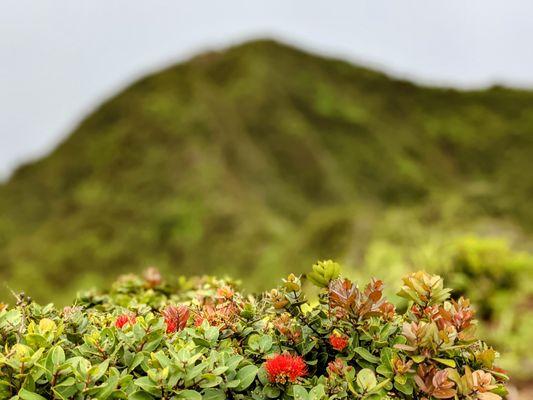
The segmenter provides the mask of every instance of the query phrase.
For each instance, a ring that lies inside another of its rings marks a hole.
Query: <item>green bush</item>
[[[528,278],[533,271],[533,257],[527,253],[512,252],[507,241],[502,239],[488,238],[467,237],[458,241],[452,256],[449,270],[444,272],[445,276],[453,286],[456,293],[468,296],[471,300],[479,305],[478,311],[482,319],[487,320],[499,319],[503,313],[507,311],[510,306],[515,307],[523,300],[516,296],[517,292],[524,293],[531,291]]]
[[[444,278],[453,286],[455,296],[466,296],[475,304],[479,317],[482,322],[480,335],[492,344],[496,345],[505,355],[504,366],[512,372],[513,378],[526,380],[532,377],[533,360],[528,338],[533,337],[533,326],[531,322],[533,315],[530,305],[533,300],[533,257],[529,253],[513,251],[504,239],[467,237],[458,241],[452,252],[447,267],[441,268]]]
[[[362,289],[349,279],[341,278],[338,264],[327,261],[316,263],[308,279],[319,288],[318,298],[308,301],[302,288],[302,278],[291,275],[277,288],[261,295],[244,295],[234,282],[203,278],[165,283],[156,269],[148,270],[142,278],[134,275],[122,277],[106,294],[90,293],[79,296],[73,305],[58,311],[53,305],[40,306],[21,293],[13,307],[2,306],[0,312],[0,398],[31,400],[42,399],[264,399],[268,398],[295,399],[449,399],[497,400],[505,395],[506,374],[493,365],[497,353],[474,336],[475,320],[468,299],[452,300],[440,277],[420,271],[405,277],[399,295],[409,301],[408,310],[400,314],[383,296],[383,282],[374,279]]]

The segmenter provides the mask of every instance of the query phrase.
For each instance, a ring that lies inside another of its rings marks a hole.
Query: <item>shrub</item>
[[[476,324],[473,311],[467,299],[451,300],[440,276],[418,272],[405,277],[399,295],[409,300],[408,310],[400,314],[383,296],[383,282],[374,279],[361,290],[353,281],[340,277],[339,265],[330,261],[315,264],[309,278],[320,290],[317,300],[308,301],[302,289],[302,278],[291,274],[278,288],[257,296],[242,294],[234,282],[207,278],[168,284],[153,269],[143,277],[123,276],[106,294],[90,293],[80,296],[72,306],[59,310],[52,305],[40,306],[21,294],[13,307],[2,306],[0,313],[0,397],[26,400],[55,399],[256,399],[278,398],[285,399],[463,399],[496,400],[505,395],[506,374],[493,365],[497,353],[473,335]]]
[[[530,283],[533,266],[533,258],[530,254],[523,252],[513,252],[508,243],[504,239],[490,238],[466,237],[458,241],[452,254],[448,269],[444,269],[443,274],[452,284],[456,293],[467,296],[478,305],[480,316],[483,320],[492,321],[501,319],[502,314],[507,313],[509,308],[516,308],[529,295],[533,293]],[[523,295],[517,297],[517,292]]]
[[[532,376],[533,355],[529,343],[533,333],[531,305],[533,301],[533,257],[529,253],[512,251],[508,243],[502,239],[467,237],[460,240],[454,247],[447,267],[440,269],[444,277],[454,287],[454,297],[467,296],[476,306],[482,329],[480,335],[503,352],[505,361],[504,366],[511,371],[513,379],[531,380]]]

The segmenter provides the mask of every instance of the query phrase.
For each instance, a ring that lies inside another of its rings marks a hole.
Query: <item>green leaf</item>
[[[390,369],[392,366],[393,351],[391,348],[387,347],[382,349],[381,349],[380,353],[381,353],[380,357],[381,363],[382,364]]]
[[[182,399],[193,400],[202,400],[202,395],[198,392],[194,390],[184,390],[179,393],[178,398]]]
[[[307,390],[303,387],[299,385],[294,385],[292,386],[293,392],[293,396],[295,400],[308,400],[309,398]]]
[[[205,390],[202,398],[205,400],[224,400],[227,398],[223,390],[210,388]]]
[[[202,388],[211,388],[220,385],[223,381],[223,379],[219,376],[217,376],[213,374],[204,374],[202,375],[203,381],[198,385]]]
[[[145,358],[145,354],[142,352],[138,353],[136,353],[128,368],[128,372],[130,373],[136,368],[143,362]]]
[[[55,367],[65,362],[65,354],[63,348],[60,346],[55,346],[51,351],[51,359]]]
[[[104,385],[100,386],[100,390],[98,393],[98,399],[104,400],[108,398],[115,389],[116,391],[119,382],[120,374],[116,368],[110,368],[110,377],[106,381]]]
[[[193,338],[192,340],[196,345],[208,348],[211,346],[209,342],[209,341],[206,340],[202,338]]]
[[[380,391],[381,389],[392,386],[391,385],[391,381],[390,379],[386,379],[380,382],[369,391],[372,393],[376,393]]]
[[[233,379],[235,380],[230,380],[226,382],[226,388],[235,388],[239,386],[240,382],[240,380],[238,379]]]
[[[70,398],[79,391],[76,385],[76,379],[71,376],[64,380],[54,386],[53,390],[54,394],[60,398],[65,400]]]
[[[373,355],[366,349],[362,347],[358,347],[353,350],[357,353],[357,354],[365,360],[371,363],[376,364],[380,362],[379,358]]]
[[[390,367],[383,364],[381,364],[376,368],[376,372],[381,375],[386,376],[384,377],[390,378],[394,375],[393,372]]]
[[[248,365],[238,370],[236,379],[240,380],[240,384],[236,387],[236,391],[242,391],[248,388],[254,381],[259,369],[256,365]]]
[[[206,340],[210,342],[214,342],[218,339],[219,335],[219,330],[218,328],[213,326],[214,327],[209,327],[205,332],[204,336]]]
[[[144,391],[136,391],[128,396],[128,400],[152,400],[153,398],[150,394]]]
[[[106,372],[108,368],[109,364],[109,359],[108,359],[97,365],[91,368],[90,367],[89,374],[91,378],[94,382],[98,381]]]
[[[258,334],[253,334],[249,336],[248,341],[248,346],[251,350],[255,351],[259,351],[260,345],[260,339],[262,337]]]
[[[404,385],[407,381],[408,377],[405,375],[397,375],[394,377],[394,381],[400,384],[400,385]]]
[[[357,382],[358,386],[366,392],[369,391],[374,388],[377,384],[377,380],[375,375],[373,371],[369,369],[365,368],[358,372],[357,377]]]
[[[425,356],[419,355],[414,355],[410,357],[412,358],[411,359],[416,363],[420,363],[424,361],[425,360]]]
[[[413,391],[413,387],[411,383],[411,382],[408,381],[403,384],[402,384],[397,381],[395,381],[394,386],[397,390],[407,395],[411,395]]]
[[[454,360],[450,359],[436,358],[434,358],[432,359],[440,363],[449,367],[454,368],[456,367],[456,364]]]
[[[225,360],[224,364],[227,365],[230,370],[235,370],[240,363],[243,359],[243,357],[239,355],[233,355],[231,356]]]
[[[160,393],[159,389],[153,381],[147,376],[144,376],[139,378],[134,381],[135,385],[136,385],[144,391],[154,395],[159,395]]]
[[[263,335],[260,340],[259,344],[260,350],[262,353],[266,353],[271,349],[273,341],[272,337],[269,335]]]
[[[46,398],[36,393],[31,392],[23,388],[19,391],[18,396],[23,400],[47,400]]]
[[[319,400],[325,397],[325,392],[324,385],[320,384],[318,384],[310,390],[309,395],[309,399],[312,400]]]
[[[263,394],[268,398],[276,399],[280,397],[281,393],[280,389],[278,387],[274,386],[265,386],[263,389]]]
[[[152,353],[152,357],[153,357],[158,361],[162,368],[168,367],[171,363],[171,360],[167,357],[163,351],[159,351],[155,353]]]
[[[47,339],[43,336],[39,334],[27,334],[25,337],[26,342],[29,346],[34,348],[39,347],[47,347],[48,343]]]
[[[22,316],[21,318],[21,313],[18,309],[13,309],[7,312],[0,315],[0,327],[9,326],[16,326],[20,323]]]

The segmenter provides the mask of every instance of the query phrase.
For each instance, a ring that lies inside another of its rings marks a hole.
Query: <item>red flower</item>
[[[167,326],[166,333],[172,333],[183,330],[187,323],[189,316],[189,310],[187,306],[183,305],[178,306],[174,306],[170,305],[165,308],[162,313]]]
[[[277,355],[266,361],[265,366],[270,382],[284,384],[288,381],[294,383],[297,379],[306,375],[307,373],[307,367],[301,356],[293,356],[289,354],[283,354],[281,355]]]
[[[120,329],[121,329],[127,324],[128,324],[132,325],[136,323],[136,316],[132,314],[122,314],[117,317],[117,318],[115,322],[115,326]]]
[[[348,344],[348,338],[342,335],[337,334],[333,334],[329,336],[329,341],[333,348],[338,351],[343,351],[346,347]]]

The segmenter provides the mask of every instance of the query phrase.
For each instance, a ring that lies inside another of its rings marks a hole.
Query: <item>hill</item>
[[[405,249],[465,233],[506,235],[523,247],[529,246],[533,225],[533,210],[527,203],[533,193],[533,176],[530,159],[533,152],[533,92],[495,87],[487,90],[469,91],[423,87],[338,60],[326,59],[271,41],[255,41],[220,52],[207,53],[144,78],[98,107],[50,156],[19,168],[8,182],[0,186],[0,279],[15,290],[24,289],[39,299],[69,300],[76,289],[123,272],[155,265],[174,274],[226,273],[255,282],[255,288],[269,287],[275,280],[273,271],[286,264],[287,270],[304,271],[317,258],[335,258],[350,266],[383,262],[383,248]],[[0,297],[6,298],[9,289],[2,287]]]

